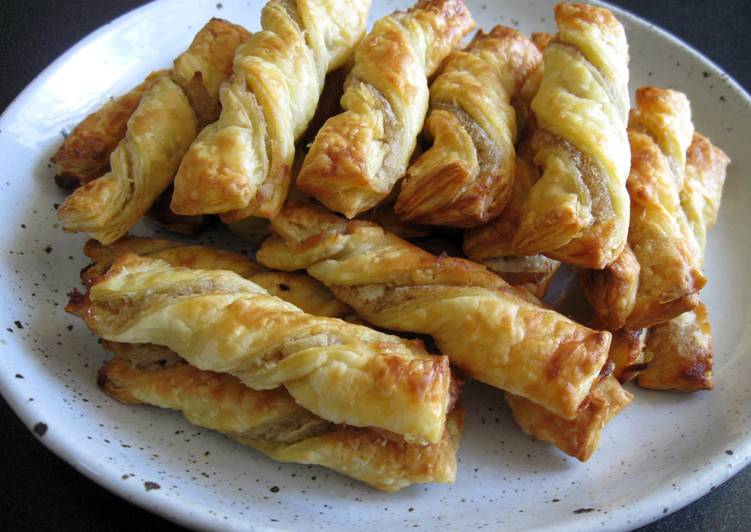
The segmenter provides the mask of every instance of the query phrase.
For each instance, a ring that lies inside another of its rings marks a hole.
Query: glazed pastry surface
[[[204,128],[184,158],[177,173],[171,207],[174,212],[185,215],[220,213],[224,222],[233,222],[251,216],[270,218],[277,213],[287,196],[295,153],[295,143],[303,134],[314,115],[324,84],[326,73],[343,65],[364,34],[370,0],[270,0],[261,12],[261,31],[253,34],[235,53],[232,78],[219,88],[221,112],[218,120]]]
[[[578,407],[587,396],[607,357],[610,333],[588,329],[551,310],[542,307],[528,292],[512,287],[480,264],[450,257],[437,257],[367,222],[357,220],[349,221],[310,205],[291,203],[271,222],[277,235],[267,240],[257,254],[257,260],[270,267],[291,271],[305,268],[310,275],[326,284],[338,298],[351,306],[366,320],[380,327],[396,330],[430,335],[441,352],[449,356],[454,364],[473,378],[526,397],[567,418],[575,417]]]
[[[129,254],[117,258],[106,274],[93,283],[86,297],[74,298],[68,309],[83,317],[91,330],[106,340],[124,343],[152,343],[169,348],[195,367],[234,375],[251,388],[262,390],[284,386],[299,404],[317,415],[332,422],[381,428],[403,435],[407,440],[419,443],[436,443],[443,433],[449,397],[450,371],[446,357],[428,355],[419,341],[409,341],[336,319],[307,314],[295,306],[271,295],[258,285],[228,270],[198,270],[172,267],[165,261]]]
[[[685,95],[676,91],[645,86],[636,92],[636,107],[631,114],[628,133],[633,157],[627,186],[631,200],[631,219],[628,236],[628,244],[638,268],[627,258],[620,258],[603,270],[590,270],[583,274],[585,292],[599,318],[612,329],[626,328],[635,330],[665,322],[693,308],[698,302],[698,293],[707,281],[700,270],[702,261],[679,197],[685,180],[686,152],[693,138],[690,105]],[[633,275],[623,275],[630,264]],[[625,286],[630,281],[634,286]]]
[[[514,240],[517,253],[527,255],[543,252],[552,258],[582,267],[600,269],[612,262],[621,252],[626,242],[629,220],[629,205],[626,184],[630,162],[630,153],[626,130],[629,103],[628,94],[628,48],[624,29],[608,9],[581,4],[558,4],[554,10],[559,32],[543,53],[544,70],[540,89],[531,104],[535,122],[530,141],[535,154],[534,162],[545,170],[540,180],[531,188],[523,207],[520,225]]]
[[[480,30],[466,49],[452,52],[443,63],[438,76],[430,88],[430,107],[425,129],[426,137],[433,142],[432,147],[420,156],[409,168],[394,209],[403,220],[426,224],[467,228],[480,225],[499,215],[511,196],[514,174],[515,144],[517,136],[516,113],[511,103],[532,71],[541,61],[541,54],[532,42],[515,30],[499,25],[487,33]]]
[[[58,209],[58,215],[64,230],[72,232],[85,232],[104,244],[113,242],[122,236],[137,223],[158,197],[170,184],[181,159],[197,132],[195,115],[183,90],[166,75],[158,76],[144,93],[137,108],[128,120],[126,136],[111,155],[111,170],[106,174],[75,190]]]
[[[396,12],[377,21],[355,52],[353,69],[347,79],[341,102],[344,112],[328,120],[317,134],[296,183],[303,190],[331,209],[343,213],[350,218],[373,207],[387,197],[398,180],[404,176],[427,112],[429,95],[427,78],[433,74],[442,61],[467,33],[474,28],[474,22],[462,0],[422,0],[406,12]]]

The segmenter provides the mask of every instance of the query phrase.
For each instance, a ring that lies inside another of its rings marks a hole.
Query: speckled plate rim
[[[627,516],[631,523],[628,528],[637,528],[681,509],[698,499],[729,479],[751,462],[751,438],[740,436],[732,443],[736,451],[730,470],[711,463],[672,479],[688,487],[676,494],[666,485],[632,502],[628,508],[611,510],[623,516],[618,521],[625,524]],[[214,515],[193,513],[177,498],[157,496],[136,486],[119,482],[119,477],[106,475],[77,450],[74,439],[66,437],[63,431],[45,434],[40,442],[86,477],[126,500],[181,525],[196,529],[211,529],[224,524]],[[91,33],[65,52],[47,67],[13,100],[0,117],[0,131],[5,127],[9,116],[24,106],[38,88],[80,50],[110,31],[110,26],[126,22],[151,9],[159,0],[155,0],[120,16]],[[713,61],[678,37],[635,14],[606,2],[591,0],[591,4],[598,4],[608,7],[620,18],[655,34],[669,46],[676,46],[693,56],[726,81],[728,86],[751,108],[751,95]],[[21,388],[17,385],[13,376],[0,370],[0,394],[28,428],[32,431],[32,424],[44,414],[36,405],[25,401]],[[551,530],[592,529],[601,528],[598,516],[577,516],[575,523],[568,521],[544,529]],[[257,526],[253,530],[268,530],[267,526]],[[670,508],[669,512],[662,511],[662,507]]]

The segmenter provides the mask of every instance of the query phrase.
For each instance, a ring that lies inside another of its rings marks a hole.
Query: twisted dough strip
[[[712,363],[711,328],[706,307],[700,303],[696,308],[668,322],[651,328],[644,354],[649,367],[639,375],[638,384],[645,388],[681,391],[692,391],[712,388]],[[687,216],[699,254],[698,261],[703,264],[707,231],[716,223],[729,157],[702,135],[695,133],[686,156],[686,172],[684,186],[681,192],[681,204]]]
[[[219,84],[231,74],[232,62],[236,48],[250,36],[245,28],[214,17],[198,32],[186,51],[175,59],[173,72],[166,70],[152,73],[140,84],[121,97],[106,102],[101,108],[87,116],[66,138],[62,145],[50,159],[57,166],[56,181],[61,188],[75,188],[101,176],[109,170],[111,154],[126,134],[128,120],[136,109],[144,92],[158,76],[171,74],[174,80],[186,93],[197,116],[199,126],[216,119],[219,112]]]
[[[81,272],[81,279],[85,287],[91,287],[111,266],[117,258],[130,252],[146,257],[162,260],[175,267],[205,270],[225,270],[234,272],[260,286],[272,295],[280,298],[298,307],[308,314],[341,318],[351,318],[355,312],[345,304],[337,300],[325,286],[305,274],[300,273],[268,271],[262,266],[243,255],[200,245],[187,245],[174,241],[127,236],[110,245],[104,246],[92,240],[86,242],[83,252],[94,262]]]
[[[183,90],[166,76],[158,77],[144,93],[138,107],[128,121],[127,133],[111,156],[111,172],[75,190],[59,208],[58,215],[64,230],[74,232],[86,232],[99,241],[106,244],[117,240],[136,224],[157,198],[169,185],[181,159],[197,132],[195,115]]]
[[[434,256],[370,223],[357,220],[349,221],[309,205],[289,203],[271,223],[277,234],[265,242],[257,254],[260,263],[282,270],[307,269],[308,273],[328,286],[338,298],[351,306],[366,320],[380,327],[430,335],[442,352],[471,377],[530,399],[563,417],[573,418],[606,361],[611,333],[590,330],[553,311],[540,306],[533,297],[513,288],[481,265],[460,259]]]
[[[518,228],[523,204],[530,189],[539,177],[535,167],[522,157],[517,156],[511,198],[501,214],[496,219],[485,225],[465,232],[463,245],[464,253],[471,259],[485,265],[500,276],[511,285],[522,285],[541,300],[544,296],[553,276],[560,266],[559,262],[540,254],[531,256],[517,255],[513,245],[513,238]],[[523,144],[519,151],[523,153],[526,149]]]
[[[166,366],[158,364],[145,368],[122,357],[136,346],[116,344],[107,346],[119,354],[99,370],[98,383],[103,390],[118,401],[129,404],[148,404],[178,410],[193,424],[215,430],[278,461],[321,465],[366,483],[380,490],[394,492],[411,484],[429,482],[453,483],[456,473],[456,455],[463,423],[463,411],[456,406],[447,417],[446,429],[437,443],[424,446],[408,442],[399,436],[375,429],[336,425],[315,416],[298,405],[285,389],[257,391],[247,387],[234,377],[197,369],[187,364],[178,362]],[[145,349],[152,352],[151,359],[169,359],[169,350],[148,344]],[[161,358],[159,350],[168,352]]]
[[[425,126],[426,135],[434,144],[410,166],[394,208],[402,219],[419,223],[457,227],[474,227],[498,216],[510,198],[512,188],[517,128],[515,111],[511,103],[530,73],[541,60],[541,54],[532,42],[515,30],[499,25],[486,34],[480,30],[465,50],[452,52],[442,65],[439,75],[430,87],[430,110]]]
[[[536,163],[544,168],[544,174],[532,188],[524,205],[520,226],[513,242],[518,253],[526,255],[544,252],[550,257],[582,267],[601,269],[614,260],[621,252],[626,242],[629,221],[628,196],[625,185],[629,169],[630,153],[626,130],[628,111],[628,49],[624,29],[609,10],[581,4],[558,4],[554,10],[559,31],[557,37],[543,52],[544,72],[541,86],[532,103],[536,126],[531,138]]]
[[[168,347],[197,368],[232,374],[254,389],[272,389],[284,385],[299,404],[319,416],[332,422],[382,428],[403,435],[409,442],[438,442],[443,432],[449,397],[450,372],[447,358],[427,355],[420,342],[409,341],[335,319],[310,316],[293,305],[270,295],[262,288],[230,271],[177,269],[162,261],[130,254],[118,258],[106,274],[92,285],[86,297],[74,299],[69,306],[70,310],[84,317],[90,329],[107,340],[128,343],[152,343]]]
[[[450,51],[475,25],[462,0],[423,0],[406,12],[396,12],[377,21],[372,30],[356,50],[354,66],[347,80],[345,92],[341,102],[344,112],[328,120],[316,136],[297,179],[298,187],[332,209],[343,213],[350,218],[374,206],[388,196],[397,181],[404,175],[427,111],[429,94],[427,80]]]
[[[616,261],[604,269],[585,271],[582,276],[585,293],[599,319],[613,330],[624,327],[634,330],[666,322],[698,305],[698,293],[707,281],[701,272],[701,258],[680,200],[680,192],[683,187],[687,151],[693,136],[690,105],[685,95],[676,91],[645,86],[636,92],[636,109],[631,112],[628,135],[632,154],[631,170],[627,182],[631,207],[628,247]]]
[[[232,79],[221,86],[220,96],[222,111],[218,121],[204,128],[186,155],[177,173],[171,207],[178,214],[222,213],[225,221],[230,222],[251,216],[274,217],[287,195],[295,152],[295,141],[302,135],[313,116],[323,87],[326,73],[342,65],[364,33],[370,0],[270,0],[261,12],[261,32],[255,33],[236,53]]]
[[[608,422],[631,402],[633,395],[622,387],[614,376],[610,375],[593,387],[586,406],[571,421],[555,415],[544,408],[524,398],[506,393],[506,400],[510,407],[515,420],[524,432],[544,441],[550,442],[567,454],[583,462],[587,461],[597,449],[602,431]]]

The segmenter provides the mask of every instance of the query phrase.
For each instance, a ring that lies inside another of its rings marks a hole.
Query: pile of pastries
[[[595,452],[603,427],[634,398],[622,384],[632,379],[645,388],[690,392],[712,388],[712,349],[707,309],[700,301],[707,230],[715,223],[729,158],[694,129],[688,98],[677,90],[645,86],[629,101],[628,45],[623,27],[609,10],[584,4],[560,4],[554,9],[558,33],[525,35],[499,25],[462,42],[477,26],[462,0],[423,0],[405,12],[393,12],[365,30],[371,0],[270,0],[261,11],[261,30],[255,33],[223,20],[211,19],[174,63],[82,120],[53,157],[59,186],[72,190],[57,212],[64,229],[91,236],[83,251],[93,262],[81,273],[86,292],[73,292],[67,310],[79,316],[113,355],[97,375],[102,390],[123,403],[155,405],[180,411],[192,423],[218,431],[277,460],[322,465],[385,491],[394,491],[414,483],[454,481],[463,414],[459,401],[463,383],[471,378],[502,390],[519,428],[583,461]],[[242,254],[182,242],[129,236],[128,232],[143,218],[187,236],[219,222],[257,246],[254,260]],[[579,323],[541,302],[561,262],[581,269],[581,286],[593,309],[591,322]]]

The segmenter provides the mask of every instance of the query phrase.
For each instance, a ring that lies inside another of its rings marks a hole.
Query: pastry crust
[[[425,128],[426,137],[433,142],[432,147],[420,156],[408,170],[394,209],[404,221],[464,228],[480,225],[499,215],[511,196],[514,172],[515,145],[517,134],[516,115],[511,103],[532,71],[541,61],[541,54],[532,42],[515,30],[498,25],[487,34],[480,30],[466,49],[453,52],[447,57],[430,89],[430,108]]]
[[[271,295],[258,285],[226,270],[195,270],[172,267],[164,261],[128,254],[117,259],[106,274],[92,285],[86,297],[73,299],[68,309],[84,318],[91,330],[106,340],[124,343],[151,343],[168,347],[197,368],[232,374],[254,389],[263,390],[284,386],[301,406],[331,422],[380,428],[404,435],[407,440],[418,443],[437,442],[443,433],[449,398],[450,372],[447,357],[429,355],[419,341],[409,341],[335,319],[307,314],[295,306]]]
[[[259,262],[277,269],[292,271],[305,268],[310,275],[327,285],[337,297],[352,307],[367,321],[387,329],[431,335],[439,350],[451,358],[452,362],[473,378],[526,397],[567,418],[573,418],[605,363],[611,334],[588,329],[551,310],[541,307],[533,296],[512,287],[480,264],[449,257],[436,257],[370,223],[357,220],[349,221],[310,205],[289,203],[271,223],[277,234],[266,241],[257,254]]]
[[[530,141],[535,154],[534,162],[545,170],[542,177],[531,189],[523,208],[520,226],[513,242],[517,252],[524,255],[543,252],[553,258],[582,267],[600,269],[612,262],[621,252],[626,242],[629,220],[629,205],[626,187],[630,158],[626,127],[629,104],[628,93],[628,48],[624,29],[609,10],[582,4],[560,4],[554,9],[559,32],[543,53],[544,71],[541,86],[532,103],[536,123]]]
[[[106,364],[99,372],[98,382],[105,392],[121,402],[129,404],[143,403],[178,410],[193,424],[218,431],[279,461],[321,465],[366,483],[380,490],[393,492],[415,483],[433,482],[453,483],[456,472],[456,454],[463,423],[463,412],[456,406],[448,416],[445,430],[438,442],[425,446],[409,443],[399,436],[375,429],[336,425],[317,417],[299,406],[283,388],[259,391],[247,387],[232,376],[197,369],[185,363],[150,369],[139,368],[118,356]]]
[[[84,247],[84,253],[92,260],[92,264],[80,272],[83,285],[90,287],[102,275],[106,272],[117,258],[130,252],[162,260],[175,267],[209,270],[213,269],[228,270],[236,273],[266,289],[269,293],[295,305],[307,313],[316,315],[343,318],[354,316],[354,312],[350,307],[336,299],[324,285],[304,273],[269,271],[244,255],[204,246],[182,244],[178,242],[127,236],[108,246],[104,246],[93,240],[88,241]]]
[[[110,168],[110,155],[125,136],[129,119],[138,106],[143,94],[159,76],[170,75],[185,90],[201,124],[214,119],[212,113],[218,113],[218,85],[229,76],[235,50],[250,35],[243,27],[215,18],[209,21],[196,35],[188,49],[174,61],[174,70],[163,70],[150,74],[145,81],[121,97],[109,101],[102,107],[85,118],[66,138],[63,144],[50,160],[57,166],[56,183],[63,188],[75,188],[104,175]]]
[[[177,173],[171,207],[178,214],[191,215],[219,212],[226,223],[252,216],[270,218],[276,214],[287,196],[295,152],[295,143],[304,133],[315,112],[327,72],[343,65],[364,33],[370,0],[300,0],[294,1],[270,0],[261,12],[261,31],[254,34],[235,54],[232,78],[221,86],[220,97],[222,110],[219,119],[202,130],[183,160]]]
[[[195,112],[200,127],[216,120],[220,114],[219,92],[220,86],[232,74],[233,58],[238,47],[248,40],[251,34],[243,27],[218,18],[212,18],[196,35],[188,49],[174,60],[174,81],[184,90]]]
[[[331,209],[352,217],[371,208],[387,197],[398,180],[404,175],[427,112],[429,95],[427,79],[451,50],[475,25],[462,0],[423,0],[406,12],[396,12],[379,20],[355,52],[354,66],[347,80],[344,95],[341,101],[344,112],[328,120],[318,133],[311,147],[297,181],[299,187]]]
[[[540,254],[529,256],[517,255],[512,241],[518,228],[521,215],[521,209],[529,190],[539,177],[535,167],[521,157],[517,156],[511,198],[502,213],[496,219],[485,225],[465,232],[463,246],[464,252],[470,259],[484,264],[511,285],[522,285],[540,299],[543,298],[555,273],[561,263]]]
[[[166,76],[159,76],[144,93],[136,110],[128,121],[127,133],[111,156],[111,169],[109,173],[77,189],[65,201],[58,210],[58,216],[65,230],[71,232],[86,232],[104,244],[117,240],[136,224],[159,196],[170,184],[181,158],[197,133],[195,115],[183,90]]]
[[[146,80],[125,94],[104,104],[100,109],[90,114],[75,127],[66,137],[63,143],[49,160],[57,166],[55,180],[58,186],[65,189],[73,189],[85,184],[105,174],[110,169],[110,155],[125,136],[129,119],[138,106],[145,91],[153,84],[154,80],[164,75],[170,75],[168,70],[150,73]]]
[[[666,322],[698,305],[698,293],[707,281],[701,272],[700,254],[680,202],[680,191],[683,187],[685,168],[685,155],[693,135],[690,106],[687,97],[678,91],[645,86],[636,92],[636,108],[631,114],[628,134],[633,158],[627,185],[631,201],[631,220],[628,237],[628,245],[638,266],[636,276],[623,275],[631,260],[625,256],[604,269],[584,272],[583,277],[585,292],[599,318],[614,330],[623,327],[634,330]]]
[[[686,392],[712,389],[712,361],[711,328],[706,307],[700,303],[694,310],[687,312],[668,322],[651,328],[646,342],[645,357],[647,368],[638,375],[637,381],[640,387],[652,389]]]
[[[597,449],[602,431],[607,423],[628,405],[633,398],[632,394],[623,388],[615,377],[609,376],[593,388],[586,407],[581,410],[574,419],[563,419],[540,406],[524,398],[507,393],[506,400],[512,411],[515,420],[524,432],[538,439],[551,443],[567,454],[583,462],[587,461]]]

